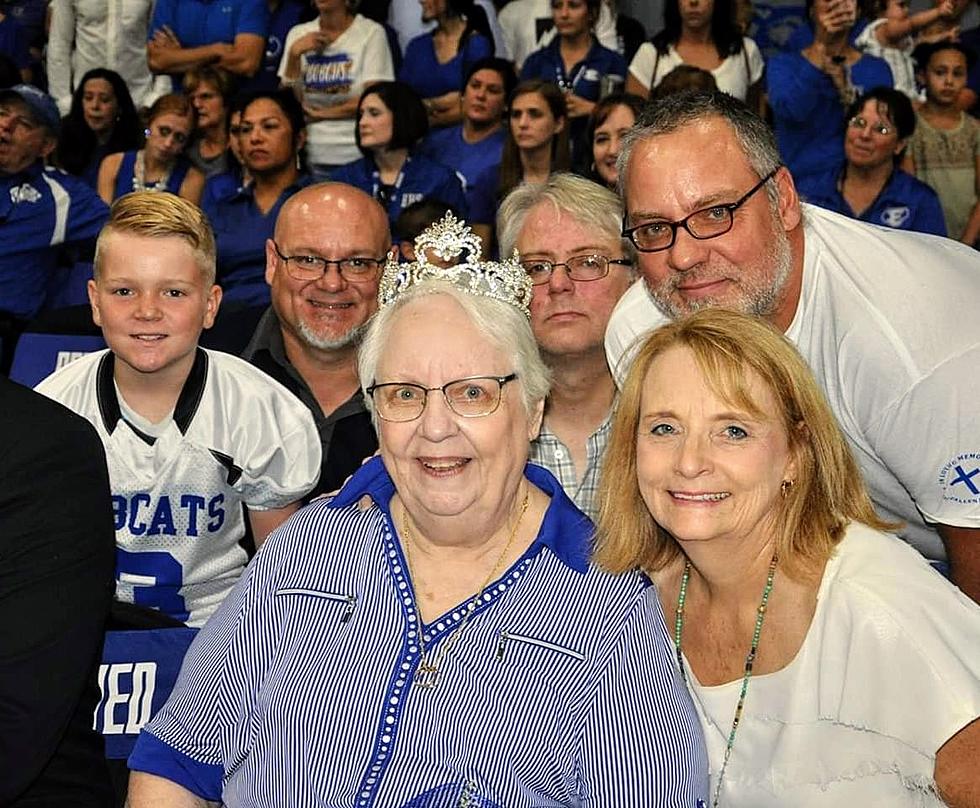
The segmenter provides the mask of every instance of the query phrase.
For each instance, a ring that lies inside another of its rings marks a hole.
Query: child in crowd
[[[968,71],[974,59],[973,53],[959,42],[941,42],[919,46],[915,51],[918,81],[925,87],[926,100],[917,112],[917,125],[909,143],[903,168],[937,190],[943,210],[949,236],[972,246],[980,235],[980,208],[976,190],[980,177],[978,162],[980,155],[980,126],[977,121],[958,108],[956,101],[966,82]]]
[[[88,282],[94,321],[100,326],[109,349],[79,359],[40,383],[38,390],[92,421],[104,443],[109,466],[117,546],[116,575],[118,600],[157,609],[174,620],[197,627],[217,608],[244,570],[249,555],[240,543],[247,533],[242,506],[246,504],[256,545],[297,508],[296,502],[315,485],[320,469],[320,442],[309,410],[282,386],[242,359],[198,348],[199,334],[213,323],[222,296],[215,280],[215,245],[211,229],[200,209],[175,195],[143,192],[125,195],[114,204],[96,245],[94,280]]]
[[[909,14],[909,0],[866,0],[862,8],[863,16],[871,21],[854,41],[857,48],[885,60],[892,71],[896,89],[904,93],[912,100],[919,100],[912,54],[915,44],[914,34],[940,20],[953,20],[958,12],[954,0],[942,0],[934,7],[913,14]]]

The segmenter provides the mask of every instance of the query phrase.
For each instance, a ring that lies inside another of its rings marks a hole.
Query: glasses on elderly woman
[[[367,394],[371,396],[377,413],[383,420],[395,422],[407,422],[419,418],[425,409],[428,393],[440,391],[450,409],[459,416],[469,418],[487,416],[499,408],[503,385],[517,378],[516,372],[505,376],[475,376],[451,381],[441,386],[427,387],[412,383],[398,382],[374,384],[365,389]]]
[[[733,228],[735,211],[743,205],[777,173],[781,166],[777,166],[735,202],[715,205],[695,211],[683,219],[676,221],[657,220],[641,224],[631,228],[623,226],[622,237],[630,239],[637,249],[642,252],[656,252],[670,248],[675,242],[677,229],[682,227],[695,239],[704,240],[721,236]]]

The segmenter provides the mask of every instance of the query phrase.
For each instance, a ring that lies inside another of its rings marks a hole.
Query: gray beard
[[[301,320],[297,323],[297,329],[304,342],[316,349],[326,351],[336,350],[359,345],[363,338],[368,326],[367,322],[352,328],[345,334],[334,338],[330,338],[322,336],[313,331],[307,323]]]
[[[741,312],[765,318],[776,312],[783,300],[785,287],[793,268],[793,258],[788,235],[778,223],[774,222],[770,244],[761,260],[751,270],[763,266],[772,271],[772,279],[766,286],[744,289],[745,293],[732,307]],[[646,282],[647,290],[660,311],[671,320],[705,309],[721,305],[722,301],[708,297],[681,304],[672,296],[675,289],[676,277],[670,276],[655,288]]]

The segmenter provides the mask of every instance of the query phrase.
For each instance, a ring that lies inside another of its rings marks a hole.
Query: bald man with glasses
[[[377,439],[364,403],[356,368],[357,350],[367,323],[376,310],[379,279],[391,244],[387,215],[378,203],[365,193],[342,183],[324,183],[303,188],[285,203],[277,220],[274,235],[266,244],[266,278],[271,290],[271,302],[242,356],[291,390],[311,410],[321,439],[323,460],[320,481],[310,497],[339,488],[345,479],[377,448]]]

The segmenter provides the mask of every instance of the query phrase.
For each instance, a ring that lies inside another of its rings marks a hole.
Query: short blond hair
[[[216,276],[216,247],[213,231],[203,211],[195,205],[174,194],[163,192],[142,191],[127,194],[119,198],[112,204],[108,221],[100,233],[96,245],[94,260],[94,276],[99,279],[108,236],[117,233],[126,233],[153,238],[175,237],[184,240],[190,247],[207,286],[214,284]]]
[[[849,447],[824,396],[805,361],[785,337],[761,318],[719,308],[709,308],[661,327],[646,338],[636,354],[620,394],[600,482],[596,562],[614,573],[637,567],[652,571],[663,569],[682,552],[674,539],[653,520],[639,492],[637,473],[637,443],[643,390],[651,364],[672,347],[689,349],[711,388],[723,399],[756,415],[776,416],[784,425],[796,466],[796,477],[778,506],[776,548],[782,565],[791,576],[813,573],[827,561],[849,522],[857,521],[885,531],[897,527],[878,518]],[[748,394],[748,374],[753,373],[767,386],[777,404],[777,412],[764,414]]]

